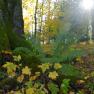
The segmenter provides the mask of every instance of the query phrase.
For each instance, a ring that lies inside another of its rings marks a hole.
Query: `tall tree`
[[[23,34],[24,30],[23,23],[22,8],[22,1],[20,0],[4,0],[5,6],[5,10],[7,13],[7,18],[8,16],[7,21],[11,20],[10,21],[11,27],[11,30],[19,34],[19,35]],[[5,16],[5,15],[4,14],[4,16]]]
[[[0,36],[4,36],[3,35],[7,37],[6,39],[2,38],[4,39],[0,41],[3,41],[3,44],[0,43],[0,45],[4,46],[4,44],[8,44],[9,45],[11,38],[9,37],[12,37],[13,32],[17,33],[17,35],[22,36],[22,35],[24,32],[24,27],[22,13],[22,1],[20,0],[0,0]],[[5,47],[4,47],[1,49],[6,48],[7,50],[8,47],[9,46]]]

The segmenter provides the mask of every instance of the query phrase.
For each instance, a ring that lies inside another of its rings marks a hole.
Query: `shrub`
[[[30,49],[23,47],[19,47],[17,48],[13,51],[15,55],[19,55],[20,54],[22,59],[21,62],[23,66],[27,66],[26,65],[30,67],[30,69],[31,67],[33,71],[37,70],[36,67],[37,69],[37,65],[41,63],[41,62],[40,58],[36,55],[33,54],[33,50],[32,52]]]

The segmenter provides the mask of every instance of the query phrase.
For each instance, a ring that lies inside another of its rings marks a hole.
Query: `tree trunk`
[[[38,0],[36,0],[35,12],[34,16],[35,20],[35,32],[34,35],[36,39],[37,29],[37,14],[38,4]]]
[[[5,10],[7,10],[6,12],[8,12],[8,18],[9,16],[8,21],[10,20],[11,21],[10,25],[11,23],[11,30],[17,33],[19,34],[17,35],[22,35],[24,32],[23,17],[22,14],[22,1],[20,0],[4,0],[5,2]],[[6,9],[6,8],[7,8],[8,9]]]
[[[42,29],[43,21],[44,9],[44,0],[42,1],[42,5],[41,8],[42,6],[41,11],[41,21],[40,28],[40,32],[42,32]]]
[[[0,46],[4,47],[1,49],[8,49],[9,48],[9,44],[11,40],[11,38],[9,38],[14,36],[12,35],[14,32],[18,34],[16,35],[22,36],[24,33],[24,26],[22,12],[22,1],[20,0],[0,0],[0,40],[1,38],[0,42]]]

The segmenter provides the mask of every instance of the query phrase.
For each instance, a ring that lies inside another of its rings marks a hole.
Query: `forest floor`
[[[77,69],[81,71],[81,73],[83,73],[85,78],[83,78],[85,79],[81,81],[83,82],[78,82],[80,83],[76,86],[80,88],[79,89],[85,93],[86,94],[93,94],[91,91],[93,90],[94,92],[94,86],[91,84],[94,84],[94,43],[90,44],[87,42],[81,42],[81,43],[74,46],[73,47],[78,49],[82,49],[85,50],[87,54],[84,56],[79,58],[78,56],[77,60],[78,61],[73,64]],[[50,45],[45,45],[44,48],[45,52],[46,52],[50,53],[51,49],[52,46]],[[90,82],[90,86],[89,86],[87,86],[91,88],[93,89],[89,91],[88,92],[87,87],[84,87],[88,84],[89,85]]]
[[[88,86],[90,82],[90,86],[88,87],[92,88],[93,92],[94,90],[94,85],[93,87],[94,81],[94,43],[91,44],[87,43],[81,43],[75,46],[78,48],[80,48],[86,51],[87,52],[86,56],[84,56],[80,58],[78,58],[78,62],[77,62],[73,65],[80,70],[85,76],[85,77],[84,80],[85,78],[85,83],[83,84],[88,84]],[[82,91],[85,91],[86,87],[84,87],[84,85],[80,88],[84,90]],[[92,92],[88,92],[86,89],[86,94],[94,94]]]

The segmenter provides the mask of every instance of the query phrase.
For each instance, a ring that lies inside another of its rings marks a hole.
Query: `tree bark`
[[[19,34],[17,35],[22,35],[24,32],[23,16],[22,15],[22,1],[20,0],[3,0],[3,4],[1,8],[2,12],[2,17],[3,15],[4,24],[7,25],[5,26],[9,28],[10,26],[11,30],[12,31],[13,31],[17,33]]]
[[[12,35],[13,33],[17,33],[18,36],[19,34],[20,38],[24,33],[24,25],[22,13],[22,1],[20,0],[0,0],[0,40],[1,38],[0,43],[0,48],[4,49],[8,49],[11,47],[8,45],[12,45],[10,43],[11,38],[9,37],[14,37]]]

